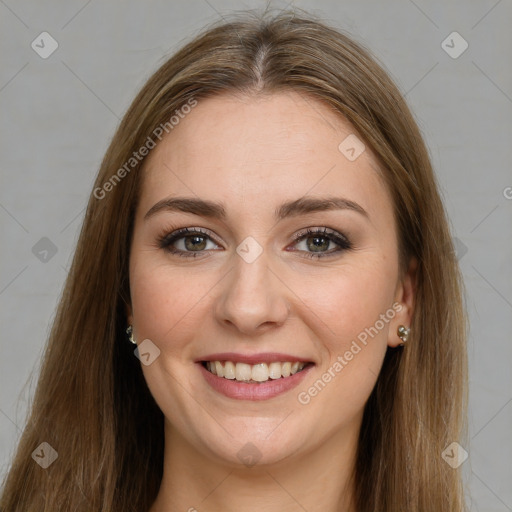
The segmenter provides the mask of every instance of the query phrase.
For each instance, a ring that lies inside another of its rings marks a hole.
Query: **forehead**
[[[377,159],[368,147],[364,146],[351,124],[319,101],[295,92],[284,92],[257,96],[221,95],[201,100],[150,153],[145,162],[141,201],[141,206],[146,211],[156,202],[167,196],[178,195],[197,196],[224,202],[238,215],[250,215],[257,206],[259,214],[264,203],[271,205],[272,210],[285,199],[294,199],[306,195],[342,195],[357,202],[372,215],[382,215],[382,209],[392,210],[391,201],[381,176]]]

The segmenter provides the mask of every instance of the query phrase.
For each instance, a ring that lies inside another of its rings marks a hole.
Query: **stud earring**
[[[136,345],[137,344],[135,340],[133,338],[133,330],[132,325],[129,325],[126,330],[126,334],[128,335],[128,338],[130,342]]]
[[[402,341],[403,342],[399,344],[402,346],[407,342],[410,332],[410,328],[408,328],[402,325],[400,325],[397,330],[397,334],[398,336]]]

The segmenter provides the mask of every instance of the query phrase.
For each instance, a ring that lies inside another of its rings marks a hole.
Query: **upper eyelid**
[[[203,235],[208,237],[217,244],[221,244],[216,240],[216,236],[211,234],[212,232],[204,228],[190,228],[186,227],[184,228],[179,228],[172,231],[162,237],[162,240],[165,241],[168,239],[172,241],[175,241],[187,236],[192,236],[190,235],[198,234]]]

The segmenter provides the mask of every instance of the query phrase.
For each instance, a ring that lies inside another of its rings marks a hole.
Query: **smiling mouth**
[[[238,362],[226,361],[202,361],[202,365],[211,373],[219,377],[230,380],[234,380],[251,384],[263,383],[272,380],[284,379],[302,371],[307,367],[312,366],[314,363],[300,362],[283,362],[261,363],[253,365]]]

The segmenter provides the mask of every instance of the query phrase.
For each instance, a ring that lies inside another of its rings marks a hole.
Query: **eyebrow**
[[[274,214],[277,220],[321,211],[344,210],[354,211],[369,219],[368,213],[357,203],[348,199],[340,197],[326,196],[328,197],[302,197],[284,203],[277,208]],[[170,197],[157,202],[144,216],[145,221],[159,212],[168,211],[176,211],[194,214],[200,216],[222,220],[227,219],[226,209],[222,203],[190,197]]]

